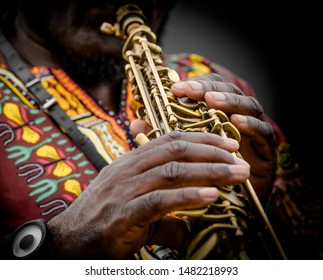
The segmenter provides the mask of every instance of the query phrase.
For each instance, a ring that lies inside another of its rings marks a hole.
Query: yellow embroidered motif
[[[36,154],[40,157],[46,158],[50,158],[55,160],[59,160],[60,158],[55,148],[49,145],[45,145],[37,149]],[[63,177],[68,175],[71,174],[72,170],[72,168],[67,164],[63,161],[58,161],[55,168],[53,172],[54,175],[58,177]]]
[[[54,88],[48,87],[50,88],[47,88],[48,93],[55,97],[57,101],[57,102],[62,109],[66,111],[67,110],[70,108],[70,104],[63,98],[60,95],[56,89]]]
[[[72,174],[72,168],[64,162],[63,161],[59,161],[56,166],[53,172],[54,175],[58,177],[63,177],[70,174],[71,172]]]
[[[192,53],[192,54],[189,55],[189,59],[192,61],[200,63],[203,62],[204,59],[205,58],[200,55]]]
[[[10,103],[5,103],[4,105],[3,112],[6,117],[11,120],[17,124],[21,126],[25,124],[20,112],[19,108],[16,104]],[[40,138],[40,135],[35,131],[29,127],[27,126],[23,126],[22,129],[22,138],[25,142],[34,144],[38,142]]]
[[[204,59],[202,56],[194,54],[191,54],[189,57],[192,63],[192,66],[193,70],[188,72],[188,77],[197,76],[208,73],[212,72],[211,71],[209,67],[203,63]]]
[[[72,179],[67,180],[64,184],[64,189],[69,192],[75,194],[77,196],[79,196],[82,191],[81,188],[80,182],[76,180]]]
[[[54,79],[49,79],[47,80],[42,80],[42,84],[43,86],[48,92],[50,94],[56,98],[59,105],[63,110],[65,110],[68,116],[73,117],[83,113],[88,112],[88,111],[78,99],[75,95],[72,94],[68,91],[59,83]]]

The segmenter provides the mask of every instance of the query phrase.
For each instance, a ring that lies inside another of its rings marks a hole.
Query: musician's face
[[[124,42],[122,39],[105,35],[100,32],[100,27],[103,22],[108,22],[112,24],[116,23],[116,12],[118,8],[127,3],[136,4],[142,9],[148,21],[148,25],[156,32],[163,17],[167,12],[167,2],[172,0],[76,0],[59,0],[42,2],[41,9],[41,13],[37,12],[38,10],[33,7],[33,2],[38,2],[41,0],[22,0],[26,3],[26,7],[28,20],[31,24],[45,40],[52,44],[53,42],[73,53],[78,53],[84,55],[89,53],[108,54],[113,56],[120,57],[121,49]]]
[[[155,31],[159,24],[160,14],[165,12],[156,3],[164,1],[146,0],[134,0],[129,1],[121,0],[72,0],[68,1],[64,0],[48,1],[42,4],[43,9],[42,13],[34,12],[31,2],[36,0],[28,0],[26,7],[28,20],[46,42],[48,47],[57,58],[62,67],[74,77],[78,80],[82,81],[86,78],[93,80],[97,79],[100,80],[102,75],[110,79],[118,74],[116,72],[123,72],[123,63],[120,64],[121,58],[121,51],[125,41],[112,35],[105,35],[100,31],[100,27],[103,22],[107,22],[114,24],[116,20],[116,12],[119,7],[126,3],[137,4],[144,12],[149,22],[156,24],[151,28]]]

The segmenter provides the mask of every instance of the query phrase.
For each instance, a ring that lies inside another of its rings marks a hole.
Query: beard
[[[92,86],[99,84],[107,84],[118,85],[122,80],[125,76],[124,69],[124,62],[118,58],[109,56],[102,54],[98,54],[82,55],[74,53],[69,53],[61,49],[59,50],[56,49],[55,54],[55,58],[59,63],[61,67],[71,78],[81,86],[87,87]]]

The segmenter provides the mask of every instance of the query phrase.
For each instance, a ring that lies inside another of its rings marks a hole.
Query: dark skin
[[[188,96],[194,99],[206,101],[209,107],[224,111],[243,136],[241,143],[215,135],[200,133],[172,133],[160,137],[116,159],[113,163],[102,170],[97,177],[75,201],[69,208],[48,222],[48,227],[53,236],[52,246],[49,254],[49,258],[94,258],[125,259],[130,258],[145,244],[159,244],[176,249],[184,253],[193,236],[187,229],[184,221],[166,216],[170,211],[182,209],[192,209],[206,206],[217,199],[219,194],[214,185],[241,184],[249,177],[260,198],[265,198],[271,189],[276,160],[273,145],[274,136],[272,127],[265,121],[262,107],[254,98],[245,96],[237,87],[225,82],[217,75],[207,75],[180,81],[172,86],[173,94],[180,96]],[[51,67],[64,67],[60,60],[53,54],[55,50],[47,44],[47,32],[51,32],[50,41],[57,40],[60,47],[81,57],[94,53],[114,59],[119,59],[124,41],[119,38],[104,35],[98,31],[99,19],[114,22],[116,7],[103,5],[91,1],[92,8],[77,9],[90,1],[60,1],[54,2],[50,5],[65,5],[56,10],[57,18],[52,12],[46,23],[46,32],[33,30],[30,23],[20,13],[15,22],[15,33],[10,39],[19,52],[30,65],[45,65]],[[108,108],[118,110],[113,93],[120,80],[99,79],[81,84],[92,96],[103,101]],[[163,9],[162,1],[148,1],[152,6],[145,7],[152,29],[156,32],[167,11]],[[147,124],[137,120],[130,126],[134,135],[147,130]],[[247,161],[237,158],[232,154],[239,149]],[[145,1],[136,1],[139,5]]]

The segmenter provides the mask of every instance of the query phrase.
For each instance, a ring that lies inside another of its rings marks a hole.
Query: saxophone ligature
[[[224,112],[206,106],[205,102],[195,101],[187,97],[179,98],[173,95],[170,89],[171,85],[180,79],[176,71],[163,65],[161,48],[157,43],[157,37],[146,24],[146,18],[142,11],[137,5],[129,4],[119,8],[116,15],[117,20],[114,25],[105,22],[101,26],[101,32],[111,35],[123,37],[125,41],[121,54],[126,62],[125,70],[128,80],[131,84],[134,98],[141,105],[137,111],[137,117],[144,120],[152,127],[151,131],[144,136],[140,133],[136,140],[140,146],[147,141],[173,131],[216,133],[223,137],[230,137],[240,142],[240,134]],[[187,211],[175,211],[170,214],[186,221],[189,230],[193,226],[198,228],[198,232],[188,248],[185,259],[287,259],[286,255],[260,202],[249,180],[247,180],[243,185],[216,186],[221,196],[216,201],[205,208]],[[236,156],[242,158],[241,154],[237,151]]]

